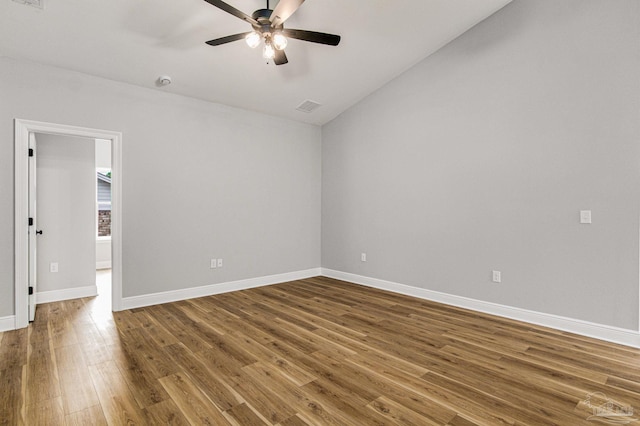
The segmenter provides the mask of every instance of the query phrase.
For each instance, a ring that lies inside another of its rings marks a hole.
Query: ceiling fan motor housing
[[[284,26],[273,27],[270,18],[273,10],[269,9],[259,9],[252,13],[252,18],[256,20],[261,25],[252,25],[254,29],[258,32],[262,34],[269,33],[276,29],[282,29]]]

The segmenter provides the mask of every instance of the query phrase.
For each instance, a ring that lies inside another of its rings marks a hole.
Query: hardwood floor
[[[0,333],[0,425],[170,424],[215,425],[456,425],[585,425],[608,419],[601,416],[588,420],[595,408],[610,401],[623,407],[616,421],[637,419],[625,407],[640,409],[640,350],[325,278],[316,278],[111,314],[96,297],[39,305],[36,320],[26,329]]]

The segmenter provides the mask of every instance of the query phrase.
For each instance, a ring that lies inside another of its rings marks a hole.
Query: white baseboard
[[[190,299],[263,286],[313,277],[321,275],[321,267],[305,270],[241,280],[184,289],[156,293],[144,295],[128,297],[123,297],[122,302],[122,309],[129,309]]]
[[[108,261],[97,261],[96,264],[96,270],[105,269],[111,269],[112,265],[111,266],[112,262],[110,260]]]
[[[36,293],[36,300],[38,304],[74,299],[79,298],[97,296],[97,289],[96,285],[90,285],[90,286],[71,288],[58,290],[39,292]]]
[[[17,329],[16,328],[15,319],[14,315],[10,316],[0,317],[0,332],[8,331]]]
[[[482,301],[406,285],[364,276],[322,268],[322,275],[328,277],[402,294],[450,305],[539,325],[598,339],[621,344],[633,347],[640,348],[640,332],[606,325],[539,312]]]

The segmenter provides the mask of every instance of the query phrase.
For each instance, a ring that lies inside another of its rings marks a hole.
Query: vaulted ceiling
[[[357,102],[493,13],[512,0],[307,0],[286,23],[286,27],[338,34],[343,37],[337,48],[290,39],[286,52],[290,63],[279,66],[266,63],[259,49],[252,50],[242,40],[212,48],[205,44],[207,40],[251,30],[249,24],[210,5],[203,0],[45,0],[43,9],[8,0],[0,1],[0,55],[64,68],[127,83],[320,125],[326,123]],[[227,0],[232,6],[250,15],[254,10],[266,7],[266,0]],[[323,105],[311,113],[297,112],[296,107],[307,99]],[[171,75],[172,85],[160,87],[155,83],[160,75]],[[278,0],[271,0],[272,10]]]

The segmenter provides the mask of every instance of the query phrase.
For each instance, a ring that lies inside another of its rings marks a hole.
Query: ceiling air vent
[[[307,113],[309,113],[321,106],[321,104],[310,100],[305,100],[305,101],[300,104],[300,105],[296,107],[296,110]]]
[[[44,0],[12,0],[17,3],[18,3],[35,7],[40,9],[44,9]]]

